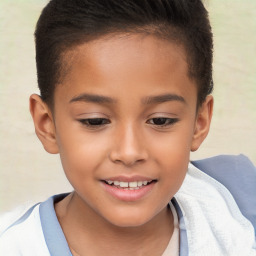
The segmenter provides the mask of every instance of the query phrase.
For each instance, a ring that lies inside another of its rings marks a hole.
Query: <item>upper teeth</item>
[[[107,180],[106,182],[110,185],[114,184],[115,186],[119,186],[123,188],[129,188],[127,187],[132,188],[141,187],[142,185],[146,185],[151,181],[137,181],[129,182],[117,181]]]

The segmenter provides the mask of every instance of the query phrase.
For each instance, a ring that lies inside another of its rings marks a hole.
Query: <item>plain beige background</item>
[[[0,140],[0,213],[11,209],[23,203],[42,201],[53,194],[70,191],[71,187],[66,180],[61,167],[58,155],[50,155],[46,153],[34,133],[34,127],[28,109],[28,101],[29,95],[37,91],[33,34],[36,21],[42,8],[47,2],[46,0],[0,0]],[[208,0],[206,4],[210,14],[214,34],[215,50],[214,56],[215,108],[211,131],[200,150],[190,157],[193,159],[208,157],[219,154],[246,154],[256,164],[256,37],[256,0]]]

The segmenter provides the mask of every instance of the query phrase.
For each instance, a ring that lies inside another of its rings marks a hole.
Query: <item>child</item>
[[[207,13],[200,0],[124,0],[52,0],[42,12],[35,31],[38,80],[41,96],[33,94],[30,98],[30,110],[34,121],[36,133],[47,152],[60,155],[64,171],[74,189],[73,193],[54,196],[30,209],[3,233],[0,239],[0,255],[122,255],[148,255],[152,256],[183,255],[256,255],[255,240],[252,222],[240,212],[236,202],[227,188],[215,179],[197,169],[190,161],[190,151],[197,150],[209,131],[213,107],[212,86],[212,35]]]

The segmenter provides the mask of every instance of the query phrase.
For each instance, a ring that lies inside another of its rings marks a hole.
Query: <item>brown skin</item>
[[[50,153],[59,153],[66,176],[74,188],[74,192],[56,205],[55,210],[68,242],[74,255],[135,255],[162,255],[172,235],[173,229],[173,217],[166,206],[180,187],[185,177],[191,151],[196,151],[208,134],[212,113],[213,97],[209,95],[197,111],[197,87],[194,80],[188,77],[188,68],[184,49],[170,42],[158,39],[153,36],[134,35],[121,35],[110,38],[102,38],[80,46],[76,48],[74,61],[62,84],[57,86],[54,99],[54,115],[48,106],[36,95],[30,96],[30,109],[35,125],[36,132],[44,147]],[[103,189],[102,180],[120,175],[141,175],[157,181],[148,195],[132,203],[116,199]],[[73,98],[85,93],[110,97],[113,102],[69,101]],[[176,98],[162,102],[149,102],[147,98],[167,94],[176,95],[183,98],[184,102]],[[88,126],[79,120],[90,118],[104,118],[108,123],[96,127]],[[153,118],[166,118],[166,125],[157,125]],[[172,124],[167,123],[173,120],[177,120]]]

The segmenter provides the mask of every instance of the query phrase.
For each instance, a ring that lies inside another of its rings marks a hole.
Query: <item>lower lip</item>
[[[156,182],[153,182],[145,186],[140,187],[142,188],[131,190],[127,190],[119,188],[109,185],[104,182],[102,182],[105,190],[111,195],[117,199],[120,200],[130,202],[139,200],[147,196],[152,190]]]

